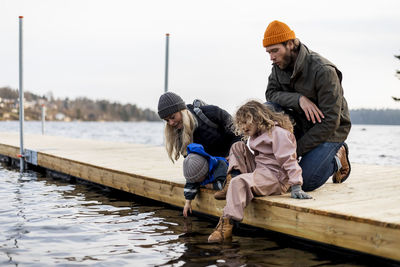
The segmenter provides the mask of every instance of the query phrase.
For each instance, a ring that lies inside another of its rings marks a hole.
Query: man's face
[[[266,47],[266,51],[270,56],[270,60],[282,70],[287,68],[292,62],[291,51],[289,47],[287,45],[285,46],[281,43],[272,45]]]

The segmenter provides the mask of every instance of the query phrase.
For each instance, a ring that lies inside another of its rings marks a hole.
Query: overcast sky
[[[400,103],[392,101],[391,96],[400,96],[400,81],[395,75],[396,69],[400,69],[400,61],[393,56],[400,54],[400,0],[367,1],[363,0],[307,1],[229,0],[225,1],[215,0],[194,1],[190,0],[92,0],[0,0],[0,87],[7,86],[18,89],[18,16],[24,16],[24,89],[42,95],[51,91],[55,97],[84,97],[136,104],[140,107],[156,110],[159,96],[164,91],[165,34],[170,32],[169,90],[178,93],[187,102],[200,98],[211,104],[215,104],[233,113],[236,107],[251,98],[263,100],[271,65],[269,58],[262,45],[263,33],[271,20],[282,20],[291,27],[302,42],[334,63],[342,71],[344,92],[350,108],[400,108]]]

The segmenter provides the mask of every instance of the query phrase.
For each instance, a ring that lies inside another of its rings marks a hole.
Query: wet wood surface
[[[322,187],[310,193],[312,200],[298,200],[290,198],[289,194],[279,196],[257,197],[246,209],[243,223],[299,237],[400,261],[400,166],[385,166],[352,164],[352,173],[344,184],[333,184],[331,179]],[[107,186],[180,207],[184,206],[183,188],[185,181],[182,171],[182,159],[174,164],[169,160],[164,148],[144,145],[65,138],[61,137],[25,134],[24,148],[39,152],[37,165]],[[203,189],[192,204],[194,210],[219,217],[226,202],[213,199],[213,190]],[[19,137],[17,133],[0,133],[0,154],[14,158],[19,154]]]

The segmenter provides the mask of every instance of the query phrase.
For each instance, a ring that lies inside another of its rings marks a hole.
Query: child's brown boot
[[[233,223],[231,218],[221,216],[218,224],[214,231],[208,238],[208,242],[211,243],[220,243],[225,241],[231,239],[232,235]]]
[[[227,174],[226,180],[223,188],[219,191],[218,191],[214,194],[214,198],[218,200],[224,200],[226,199],[226,195],[230,182],[232,178],[231,174]]]

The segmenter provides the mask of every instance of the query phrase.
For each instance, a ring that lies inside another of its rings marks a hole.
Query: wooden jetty
[[[352,164],[352,174],[344,184],[334,184],[330,181],[321,188],[311,193],[313,200],[298,200],[290,198],[289,194],[280,196],[258,197],[246,208],[243,223],[299,237],[398,261],[400,261],[400,166],[376,166]],[[93,182],[180,207],[184,206],[183,188],[185,180],[182,173],[182,160],[174,164],[168,159],[164,147],[155,147],[144,145],[109,142],[26,134],[24,147],[31,151],[34,164]],[[225,201],[217,201],[213,197],[214,190],[203,189],[192,204],[194,210],[207,214],[217,216],[221,215]],[[19,137],[17,133],[0,133],[0,154],[14,158],[19,154]]]

